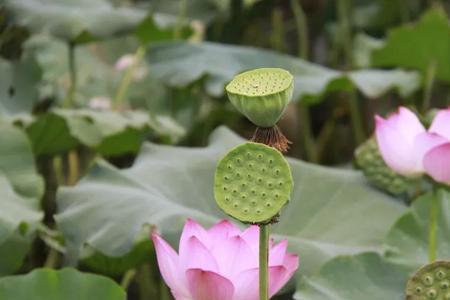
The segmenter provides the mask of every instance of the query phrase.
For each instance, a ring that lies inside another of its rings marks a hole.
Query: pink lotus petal
[[[222,240],[229,237],[230,236],[235,236],[240,234],[240,229],[229,221],[227,220],[223,220],[217,223],[207,231],[211,239],[212,244],[215,244],[217,240],[218,241]]]
[[[188,280],[189,289],[192,295],[194,300],[233,300],[234,287],[230,280],[214,272],[201,270],[202,269],[190,269],[185,272]]]
[[[244,231],[241,235],[241,236],[250,246],[255,255],[259,255],[259,227],[255,225],[252,225]]]
[[[284,258],[286,254],[288,244],[288,240],[282,240],[282,241],[271,248],[269,254],[269,266],[276,266],[283,265]]]
[[[114,68],[115,67],[116,70],[121,71],[125,70],[131,67],[133,64],[135,60],[135,58],[133,54],[126,54],[122,56],[116,61]]]
[[[180,240],[179,253],[185,252],[184,251],[184,247],[185,247],[188,240],[193,236],[197,237],[202,243],[204,245],[209,249],[211,246],[211,241],[210,236],[206,230],[199,224],[193,220],[192,219],[188,219],[185,224]]]
[[[429,129],[429,132],[438,134],[439,135],[444,137],[448,140],[450,140],[450,108],[448,108],[439,111],[433,120],[432,124]]]
[[[199,239],[195,236],[191,236],[187,242],[184,248],[180,250],[180,264],[183,269],[192,269],[197,268],[201,269],[205,271],[209,271],[218,272],[219,268],[216,260],[211,253]]]
[[[247,243],[242,237],[238,236],[231,236],[221,241],[217,246],[213,248],[212,252],[218,263],[219,267],[220,273],[228,278],[232,279],[236,274],[240,273],[244,270],[254,268],[258,266],[258,258]]]
[[[187,287],[187,282],[185,276],[179,271],[180,269],[179,257],[169,244],[156,234],[152,234],[152,239],[155,247],[158,263],[159,268],[162,276],[164,280],[173,292],[180,295],[184,297],[188,297],[189,293]]]
[[[424,166],[427,173],[436,181],[441,183],[450,184],[450,143],[446,143],[436,147],[430,150],[424,157]]]
[[[233,300],[259,300],[259,267],[247,270],[242,272],[236,276],[234,282],[235,288],[235,292]]]
[[[436,134],[432,133],[425,132],[416,136],[414,143],[414,148],[413,146],[415,157],[416,155],[417,167],[419,169],[424,170],[423,162],[424,156],[429,150],[435,147],[448,142],[447,139]]]
[[[405,108],[401,107],[398,113],[392,115],[386,120],[378,116],[375,116],[376,126],[376,131],[375,132],[379,148],[383,158],[390,168],[399,173],[405,175],[416,175],[423,172],[421,165],[415,154],[414,146],[416,136],[425,132],[425,129],[418,119],[412,112]]]

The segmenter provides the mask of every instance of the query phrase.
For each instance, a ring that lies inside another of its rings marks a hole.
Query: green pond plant
[[[283,113],[292,96],[293,84],[293,78],[291,74],[283,69],[273,68],[263,68],[245,72],[236,76],[226,87],[227,92],[230,100],[236,108],[258,127],[251,141],[238,146],[227,153],[219,162],[216,169],[214,193],[217,204],[228,215],[246,224],[259,225],[259,294],[260,300],[269,300],[269,280],[268,265],[270,224],[278,222],[280,211],[289,201],[293,186],[292,174],[288,163],[281,152],[287,151],[289,142],[280,131],[276,125]]]

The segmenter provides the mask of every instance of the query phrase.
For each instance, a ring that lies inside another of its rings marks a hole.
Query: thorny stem
[[[348,0],[338,0],[338,6],[339,24],[341,33],[343,38],[342,45],[346,62],[346,69],[348,70],[353,67],[352,40],[350,18],[351,18],[350,13],[351,2]],[[352,90],[349,94],[347,98],[348,99],[351,118],[352,126],[353,131],[356,143],[359,144],[363,142],[365,138],[365,136],[363,128],[363,124],[358,105],[358,98],[356,92]]]
[[[429,262],[434,262],[437,258],[437,222],[439,210],[439,199],[440,195],[439,191],[435,190],[431,199],[430,215],[429,224],[429,243],[428,248]]]
[[[142,46],[139,46],[135,54],[134,55],[133,63],[132,64],[127,70],[121,81],[114,100],[114,107],[115,109],[119,109],[122,105],[125,98],[127,92],[132,81],[137,67],[144,56],[146,52],[146,50],[145,46],[141,45]]]
[[[425,85],[423,97],[422,108],[422,112],[425,113],[428,109],[430,107],[431,101],[432,91],[435,79],[436,71],[437,67],[435,61],[431,62],[430,62],[427,68],[425,78]]]
[[[299,121],[301,125],[301,129],[303,133],[303,137],[306,156],[307,160],[311,162],[318,162],[318,154],[317,147],[312,130],[311,123],[311,118],[310,114],[309,107],[302,102],[301,99],[298,99],[298,105]],[[298,38],[298,45],[299,57],[305,60],[309,60],[309,49],[308,26],[306,15],[300,3],[296,0],[291,0],[290,2],[292,10],[294,15],[296,26]]]
[[[134,269],[131,269],[127,271],[126,272],[122,278],[121,283],[121,287],[126,291],[131,283],[135,277],[137,273],[138,272]]]
[[[259,225],[260,232],[259,235],[259,292],[260,300],[269,300],[268,289],[269,284],[268,267],[268,262],[269,242],[269,238],[270,224]]]
[[[76,44],[72,42],[70,42],[66,45],[68,45],[68,63],[70,78],[70,85],[69,90],[63,105],[66,107],[73,107],[75,103],[75,95],[77,87],[77,71],[75,49],[76,51]]]

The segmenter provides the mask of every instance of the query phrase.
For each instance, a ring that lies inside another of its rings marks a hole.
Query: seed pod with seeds
[[[276,124],[278,122],[292,97],[293,91],[293,76],[288,71],[277,68],[259,68],[239,74],[225,87],[229,98],[233,105],[244,115],[258,127],[254,134],[253,141],[266,144],[275,148],[283,152],[287,151],[289,142],[277,127]]]
[[[436,261],[427,265],[426,265],[420,269],[409,279],[407,283],[405,300],[450,300],[450,261]]]
[[[227,214],[245,223],[260,224],[267,224],[273,222],[278,215],[281,209],[289,200],[292,189],[293,183],[292,177],[289,165],[286,160],[280,152],[268,146],[257,143],[248,142],[233,149],[222,158],[217,167],[215,177],[215,187],[214,191],[217,204]]]

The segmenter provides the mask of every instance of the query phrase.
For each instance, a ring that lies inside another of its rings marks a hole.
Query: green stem
[[[299,119],[303,133],[303,137],[305,150],[307,160],[314,163],[318,163],[319,159],[317,145],[312,132],[310,116],[309,107],[299,100],[298,103]]]
[[[308,29],[308,25],[306,15],[301,5],[298,0],[291,0],[290,2],[291,6],[294,16],[296,24],[297,31],[298,37],[298,45],[299,57],[305,60],[308,60],[309,54],[309,48]]]
[[[60,255],[59,252],[55,249],[50,247],[48,255],[45,262],[43,266],[45,268],[56,268],[59,264],[59,259]]]
[[[268,291],[269,282],[268,269],[269,235],[270,228],[269,224],[259,226],[260,230],[259,239],[259,290],[260,300],[269,300]]]
[[[182,0],[179,2],[179,6],[178,13],[176,23],[173,33],[173,37],[175,40],[183,38],[182,37],[182,33],[185,20],[187,13],[187,0]]]
[[[135,269],[131,269],[127,271],[122,278],[121,283],[121,287],[126,291],[131,283],[135,277],[137,272],[136,271]]]
[[[311,123],[311,118],[310,114],[309,107],[302,102],[301,99],[298,99],[298,103],[299,121],[300,122],[303,134],[303,139],[306,155],[307,160],[311,162],[317,163],[319,159],[318,158],[318,154],[317,147],[312,130]],[[306,15],[303,9],[298,0],[291,0],[290,2],[291,8],[294,14],[299,46],[298,44],[299,57],[307,61],[309,57],[309,49],[308,26]]]
[[[351,20],[351,0],[338,0],[337,7],[338,11],[340,31],[342,35],[342,47],[346,65],[345,66],[345,70],[351,70],[353,67],[352,39],[351,26],[350,20]],[[352,125],[355,141],[358,144],[362,143],[365,139],[365,136],[363,122],[360,113],[358,102],[358,97],[355,91],[349,93],[347,98],[349,103],[349,107]]]
[[[282,52],[284,47],[284,28],[282,11],[278,8],[275,8],[272,12],[272,28],[271,43],[272,48],[278,51]]]
[[[429,249],[428,247],[429,262],[434,262],[437,258],[437,228],[439,208],[439,192],[435,191],[432,198],[431,199],[430,216],[429,225]]]
[[[428,109],[430,107],[432,95],[432,91],[435,79],[436,71],[436,62],[432,61],[434,62],[429,63],[429,64],[426,71],[425,80],[425,85],[423,97],[422,108],[422,112],[425,113]]]
[[[66,107],[73,107],[75,103],[75,95],[77,87],[77,78],[76,57],[75,52],[76,48],[76,44],[72,42],[68,42],[68,63],[70,78],[70,85],[69,89],[64,105]]]
[[[158,295],[157,294],[158,288],[155,284],[154,279],[153,281],[152,267],[147,263],[143,264],[139,268],[137,276],[137,281],[139,289],[139,299],[143,300],[154,299],[158,299]]]
[[[132,64],[128,69],[122,79],[116,94],[114,101],[114,108],[117,109],[121,107],[125,98],[126,94],[133,79],[134,74],[137,67],[144,56],[146,52],[146,50],[145,46],[141,45],[142,46],[139,46],[135,54],[134,55],[134,59]]]

